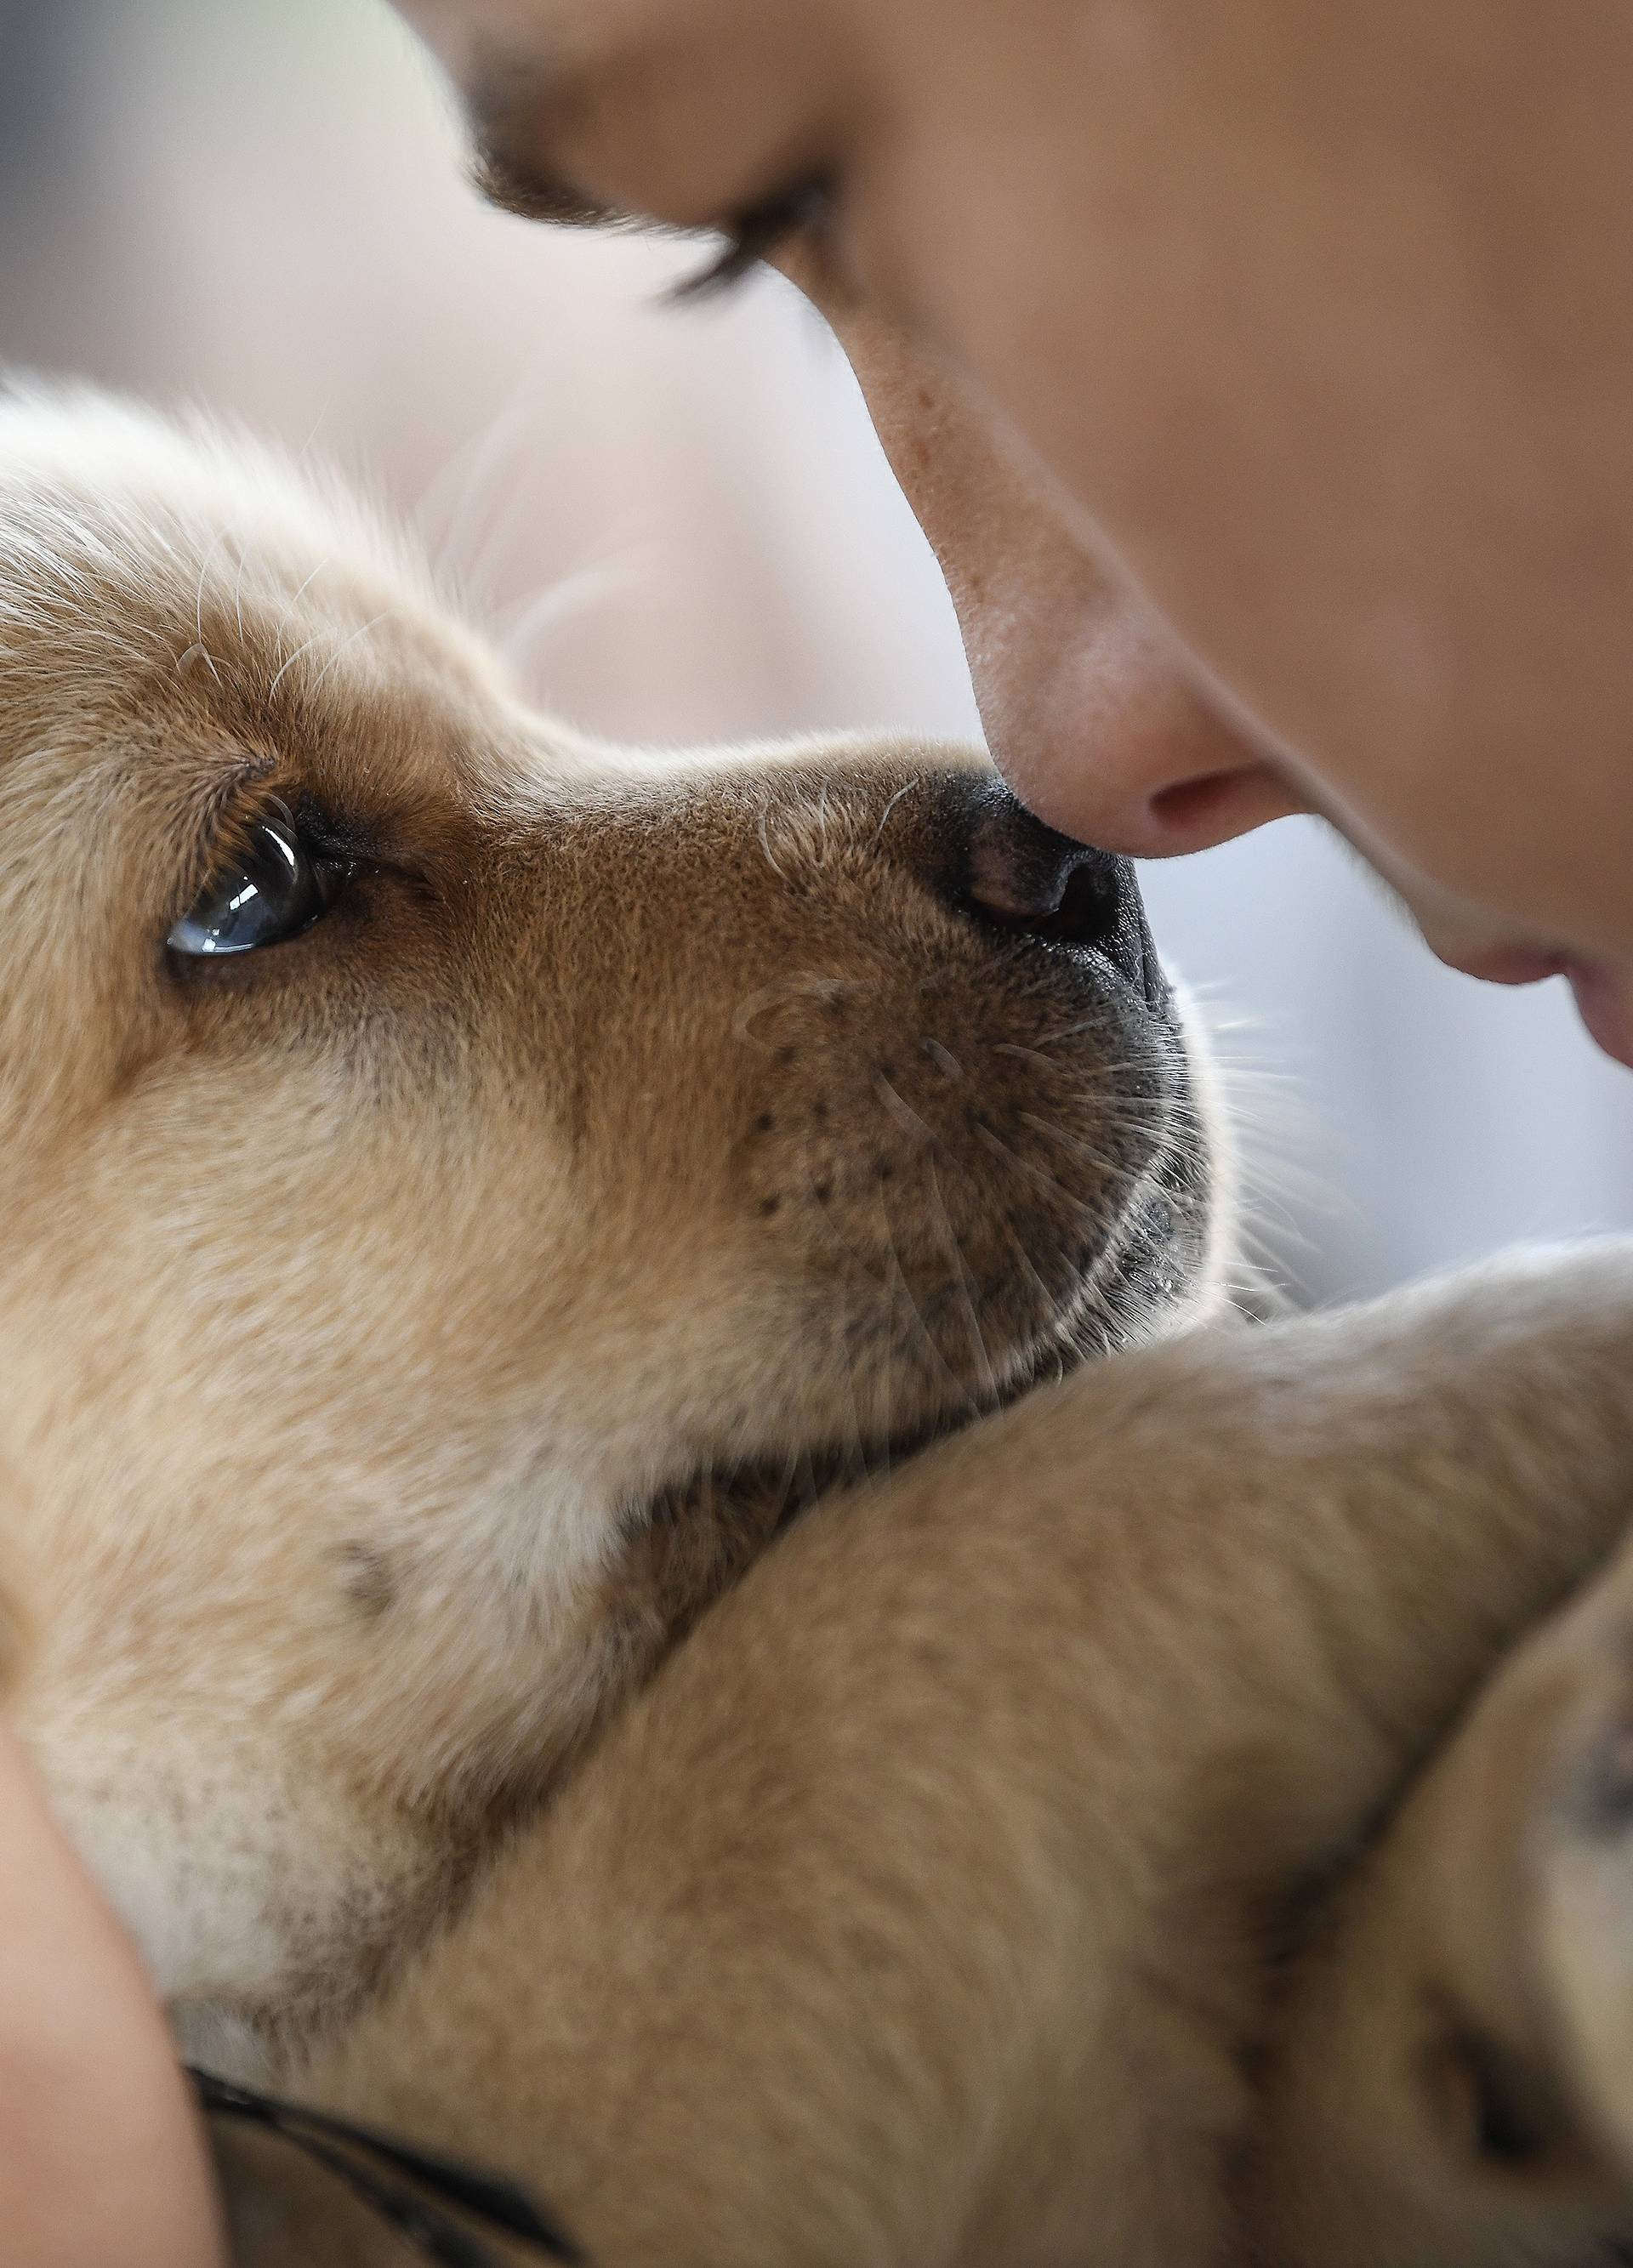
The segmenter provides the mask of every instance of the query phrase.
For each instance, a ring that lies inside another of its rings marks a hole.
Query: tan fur
[[[1629,1668],[1633,1664],[1633,1558],[1625,1547],[1608,1569],[1505,1661],[1360,1873],[1315,1930],[1289,1996],[1245,2191],[1267,2262],[1319,2260],[1334,2268],[1486,2268],[1491,2262],[1559,2268],[1633,2259],[1633,1867],[1629,1860]]]
[[[1486,1670],[1613,1541],[1633,1480],[1633,1263],[1620,1248],[1507,1267],[1351,1317],[1219,1331],[1227,1226],[1193,1051],[1152,1003],[968,922],[944,887],[970,766],[935,752],[846,744],[674,761],[603,750],[526,709],[369,518],[248,447],[88,399],[0,404],[0,905],[9,961],[0,1006],[0,1305],[9,1544],[38,1633],[19,1709],[61,1812],[135,1929],[189,2045],[526,2173],[607,2263],[1213,2262],[1264,2244],[1287,2262],[1422,2258],[1467,2162],[1396,2211],[1397,2172],[1445,2091],[1400,2089],[1376,2026],[1327,2026],[1327,1984],[1389,1968],[1434,1900],[1434,1855],[1525,1837],[1536,1779],[1496,1801],[1474,1717],[1350,1890],[1329,1895]],[[270,794],[346,819],[364,873],[296,944],[203,970],[166,957],[164,936]],[[235,2149],[230,2196],[245,2262],[390,2258],[331,2190]],[[1554,2260],[1533,2238],[1633,2228],[1586,2069],[1592,2043],[1555,2055],[1587,2183],[1561,2215],[1522,2183],[1481,2260]],[[1378,2073],[1407,2138],[1345,2186],[1342,2240],[1300,2203]],[[1537,1938],[1530,1905],[1484,1898],[1492,1869],[1459,1859],[1452,1878],[1480,1926],[1439,1932],[1430,1966],[1449,1993],[1474,1945]],[[1098,1362],[780,1531],[793,1510],[1047,1374]],[[1346,2041],[1330,2095],[1287,2075],[1327,2036]],[[1523,2021],[1558,2038],[1545,1993]]]
[[[33,1629],[24,1602],[31,1588],[9,1547],[0,1563],[0,1702],[10,1701],[18,1688],[26,1668]],[[13,1523],[20,1525],[21,1515],[19,1486],[0,1465],[0,1533],[8,1533]]]
[[[1581,2260],[1585,2228],[1608,2239],[1633,2226],[1633,2191],[1602,2171],[1574,2198],[1442,2146],[1431,2183],[1402,2218],[1390,2195],[1401,2142],[1440,2144],[1432,2101],[1366,2037],[1339,2034],[1308,1984],[1307,2063],[1285,2070],[1296,2105],[1316,2064],[1331,2083],[1295,2140],[1270,2127],[1267,2166],[1244,2180],[1277,2093],[1277,1987],[1393,1793],[1440,1736],[1481,1671],[1619,1530],[1627,1507],[1629,1261],[1611,1247],[1567,1263],[1512,1264],[1355,1314],[1163,1346],[1089,1372],[924,1459],[876,1506],[832,1506],[756,1570],[633,1706],[550,1817],[505,1859],[416,1977],[295,2080],[303,2089],[527,2169],[606,2263],[1105,2263],[1156,2268],[1272,2258],[1290,2263]],[[333,2197],[304,2194],[289,2237],[290,2172],[240,2166],[239,2220],[248,2260],[388,2263],[390,2250]],[[1289,2202],[1383,2098],[1396,2122],[1380,2161],[1289,2231]],[[1410,1940],[1380,1908],[1385,1931],[1361,1999]],[[1488,1876],[1464,1865],[1454,1893],[1478,1915]],[[1439,2233],[1467,2224],[1471,2250],[1437,2253]],[[1408,1861],[1408,1897],[1429,1896],[1422,1864]]]
[[[1216,1178],[1182,1027],[1125,983],[968,919],[946,887],[982,776],[968,756],[854,742],[675,759],[604,749],[528,710],[368,514],[246,443],[95,400],[22,394],[0,406],[0,910],[10,943],[0,1015],[0,1333],[18,1550],[31,1555],[40,1641],[20,1718],[63,1815],[137,1933],[188,2038],[222,2056],[328,2019],[448,1908],[487,1840],[530,1803],[702,1606],[807,1498],[1097,1349],[1179,1326],[1218,1300]],[[351,832],[363,872],[328,918],[289,946],[211,964],[166,955],[165,935],[273,797],[291,811],[309,797]]]

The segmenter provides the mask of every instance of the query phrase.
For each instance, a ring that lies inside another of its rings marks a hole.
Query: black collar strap
[[[187,2068],[205,2113],[257,2124],[304,2153],[338,2179],[435,2268],[499,2268],[499,2257],[487,2243],[469,2235],[441,2205],[517,2242],[541,2256],[580,2264],[586,2257],[517,2184],[485,2171],[427,2152],[337,2117],[239,2087],[190,2066]]]

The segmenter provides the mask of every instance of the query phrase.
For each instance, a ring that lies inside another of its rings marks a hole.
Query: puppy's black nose
[[[1002,787],[984,784],[968,800],[966,827],[953,894],[964,910],[995,930],[1102,954],[1156,1008],[1161,1006],[1166,990],[1151,942],[1132,864],[1124,858],[1078,843],[1046,826]]]

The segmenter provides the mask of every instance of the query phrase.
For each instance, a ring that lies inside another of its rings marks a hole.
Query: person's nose
[[[1199,664],[1182,652],[1146,604],[1089,548],[1029,468],[996,440],[987,415],[889,328],[862,317],[841,328],[893,468],[937,557],[957,615],[989,751],[1015,792],[1042,821],[1077,841],[1131,857],[1168,857],[1205,848],[1307,806],[1295,783],[1212,696]]]
[[[1181,674],[1171,659],[1136,627],[1127,636],[1100,628],[1078,667],[1056,684],[1052,714],[1029,716],[1017,700],[994,703],[993,754],[1017,795],[1048,824],[1077,839],[1131,858],[1166,858],[1203,850],[1310,807],[1297,785]]]
[[[1197,770],[1162,763],[1131,779],[1107,781],[1109,809],[1105,822],[1090,822],[1090,837],[1128,856],[1164,858],[1214,847],[1307,807],[1290,785],[1260,759]]]

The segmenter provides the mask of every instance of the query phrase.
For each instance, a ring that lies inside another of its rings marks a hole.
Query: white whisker
[[[349,651],[371,633],[386,619],[391,609],[387,608],[358,627],[344,640],[309,688],[309,692],[314,695]]]

